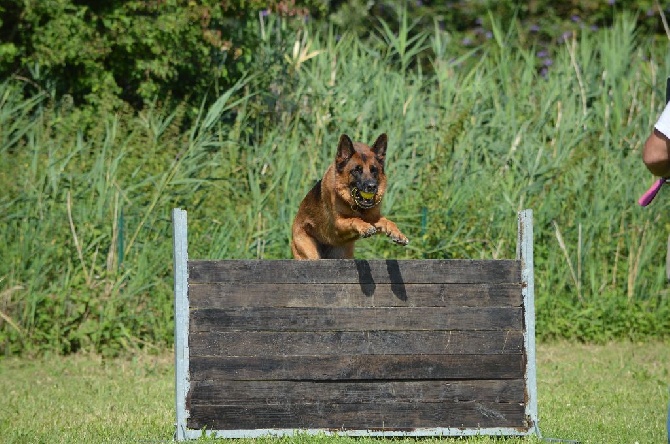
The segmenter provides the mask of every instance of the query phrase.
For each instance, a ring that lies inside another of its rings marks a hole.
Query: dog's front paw
[[[405,246],[409,243],[409,239],[401,233],[399,232],[397,233],[391,233],[388,235],[393,242],[400,245]]]
[[[359,233],[362,238],[367,238],[373,236],[377,233],[377,229],[374,225],[370,225],[364,229],[359,232]]]
[[[395,223],[385,218],[381,218],[375,225],[377,226],[377,231],[386,234],[394,243],[405,246],[409,243],[408,239],[398,228]]]

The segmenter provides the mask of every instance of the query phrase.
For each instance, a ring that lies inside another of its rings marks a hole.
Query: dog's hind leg
[[[294,259],[303,260],[321,259],[322,257],[320,251],[318,242],[312,237],[303,232],[301,233],[294,233],[293,239],[291,243],[291,247]]]

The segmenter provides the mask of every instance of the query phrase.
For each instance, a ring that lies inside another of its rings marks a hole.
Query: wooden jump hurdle
[[[174,233],[176,393],[176,440],[198,438],[204,434],[227,438],[320,433],[356,436],[408,436],[539,435],[536,386],[532,211],[519,212],[516,260],[332,260],[310,261],[276,260],[188,260],[186,212],[176,208],[173,212]]]

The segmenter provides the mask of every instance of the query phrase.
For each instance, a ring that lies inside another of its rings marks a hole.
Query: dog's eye
[[[376,175],[378,171],[377,167],[375,166],[371,166],[370,169],[370,173],[374,175]]]

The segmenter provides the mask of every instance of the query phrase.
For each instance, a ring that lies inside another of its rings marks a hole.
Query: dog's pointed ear
[[[355,151],[352,141],[347,134],[342,134],[338,144],[336,160],[336,164],[338,171],[342,170],[352,156],[354,155]]]
[[[385,159],[388,139],[387,135],[383,132],[376,140],[373,145],[371,149],[375,154],[377,160],[383,164]]]

